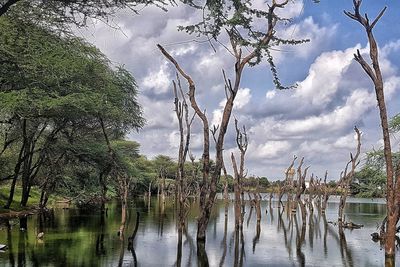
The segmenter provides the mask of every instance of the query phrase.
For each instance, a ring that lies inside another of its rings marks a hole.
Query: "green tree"
[[[16,180],[21,176],[23,192],[20,205],[25,206],[28,198],[32,180],[36,177],[41,167],[46,160],[48,154],[62,133],[71,142],[78,136],[76,132],[83,131],[87,134],[93,134],[93,130],[101,133],[101,123],[112,138],[121,138],[129,129],[139,129],[144,123],[141,108],[137,101],[137,88],[133,77],[124,69],[120,67],[114,68],[103,54],[96,48],[75,37],[57,35],[34,24],[17,18],[12,19],[4,16],[0,18],[0,119],[6,129],[4,134],[5,138],[4,143],[11,143],[20,147],[13,174],[3,178],[12,178],[9,202],[4,206],[9,207],[12,201]],[[80,130],[79,125],[85,125]]]
[[[114,15],[117,10],[128,8],[134,10],[139,6],[143,6],[153,4],[165,9],[166,5],[175,1],[153,0],[81,0],[2,0],[0,3],[0,17],[13,9],[25,11],[24,14],[39,21],[43,21],[43,18],[47,22],[66,24],[71,23],[81,26],[86,24],[87,19],[91,18],[102,19],[107,21],[110,15]]]
[[[176,171],[176,163],[174,163],[171,157],[164,155],[159,155],[155,157],[153,161],[153,165],[157,173],[158,177],[158,185],[162,184],[161,185],[161,195],[164,202],[165,200],[166,192],[166,178],[170,178],[175,177]]]
[[[365,165],[360,171],[356,172],[354,178],[357,183],[351,185],[353,193],[356,193],[357,196],[370,198],[377,197],[384,197],[385,188],[386,184],[386,177],[384,171],[380,169],[376,169],[370,166]]]

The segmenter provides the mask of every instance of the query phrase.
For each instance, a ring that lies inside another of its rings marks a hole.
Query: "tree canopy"
[[[113,139],[120,139],[130,130],[141,128],[144,124],[141,107],[137,100],[137,86],[131,74],[122,67],[114,66],[98,49],[79,38],[69,35],[60,35],[31,21],[9,15],[0,17],[0,102],[1,132],[4,139],[2,154],[12,149],[21,155],[15,158],[13,172],[3,175],[1,179],[12,179],[14,186],[18,177],[22,177],[24,193],[27,199],[32,182],[39,172],[40,168],[45,165],[53,158],[64,157],[66,152],[82,160],[94,162],[99,166],[101,162],[106,162],[100,151],[107,152],[106,147],[96,145],[95,142],[104,142],[104,130]],[[60,155],[54,155],[54,151],[59,151]],[[26,199],[20,205],[26,205]]]

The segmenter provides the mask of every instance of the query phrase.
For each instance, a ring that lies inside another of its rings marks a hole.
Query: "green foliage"
[[[9,191],[10,183],[6,182],[8,183],[1,183],[0,185],[0,213],[7,211],[1,209],[3,207],[7,200]],[[38,205],[40,197],[40,188],[34,186],[32,189],[30,194],[31,196],[28,202],[28,206],[34,206]],[[13,201],[13,202],[10,207],[11,210],[18,211],[24,210],[26,208],[21,208],[18,201]],[[15,194],[16,199],[20,199],[21,198],[22,190],[19,188],[16,189]],[[53,202],[57,199],[53,198],[52,198],[51,202]]]
[[[17,116],[27,118],[35,118],[40,117],[55,118],[60,117],[75,120],[85,116],[91,119],[101,116],[105,120],[109,120],[114,128],[124,133],[129,128],[140,128],[144,122],[141,109],[137,102],[137,89],[134,79],[127,71],[120,67],[115,70],[112,69],[108,60],[99,50],[78,38],[70,37],[61,38],[28,22],[0,18],[0,39],[5,41],[0,42],[0,67],[0,114],[10,118]]]
[[[0,180],[6,177],[11,177],[18,162],[17,157],[20,150],[24,148],[21,144],[30,144],[25,146],[24,155],[29,155],[31,164],[23,164],[22,169],[29,170],[30,184],[41,185],[48,193],[57,192],[69,195],[79,195],[85,192],[95,192],[99,185],[98,179],[101,174],[107,175],[110,167],[110,160],[100,121],[102,121],[110,139],[121,139],[129,130],[141,128],[144,123],[141,107],[137,101],[137,88],[134,78],[124,68],[112,66],[109,61],[98,49],[78,38],[68,35],[60,35],[49,29],[45,29],[31,21],[15,16],[0,16],[0,113],[2,142],[11,142],[0,157],[2,163]],[[124,159],[138,153],[132,144],[120,140],[114,142],[122,166],[128,173],[134,173],[134,168]]]
[[[384,171],[386,170],[386,162],[384,158],[384,154],[383,150],[375,150],[367,153],[367,156],[366,165],[369,166],[374,169]],[[394,166],[398,166],[397,165],[400,161],[400,152],[392,152],[392,157]]]
[[[126,140],[114,140],[112,143],[112,148],[116,154],[116,158],[118,166],[122,172],[129,177],[135,180],[139,173],[136,166],[136,159],[139,158],[139,146],[140,146],[137,142]]]
[[[385,188],[386,184],[386,178],[385,174],[382,170],[374,168],[375,167],[366,165],[359,171],[355,175],[355,179],[358,183],[352,185],[352,191],[359,197],[369,197],[367,198],[376,197],[384,197]]]
[[[170,178],[175,177],[177,169],[177,163],[173,161],[171,157],[163,155],[157,155],[154,159],[153,163],[156,170],[159,178]]]
[[[399,132],[400,130],[400,114],[398,114],[392,118],[391,119],[389,123],[389,127],[392,132]]]
[[[240,1],[233,0],[229,1],[207,1],[205,5],[202,9],[203,15],[203,20],[195,24],[186,26],[180,26],[179,29],[185,31],[189,34],[196,34],[199,36],[204,35],[210,40],[219,41],[221,35],[227,32],[231,39],[231,42],[237,43],[242,51],[254,51],[256,57],[248,63],[251,67],[260,63],[265,56],[270,66],[274,83],[277,89],[289,89],[296,86],[284,87],[279,80],[278,72],[273,60],[271,52],[275,47],[282,45],[296,45],[310,41],[306,39],[301,40],[285,39],[275,35],[275,30],[271,29],[272,33],[266,33],[266,28],[270,26],[275,27],[276,22],[286,26],[291,22],[290,18],[281,18],[274,12],[276,8],[271,8],[264,10],[253,8],[252,0],[242,0]],[[272,34],[271,41],[265,42],[266,36]]]
[[[162,0],[89,0],[82,1],[64,0],[19,0],[8,9],[3,8],[3,2],[0,6],[0,16],[4,14],[17,14],[21,17],[31,21],[46,28],[50,28],[70,32],[70,26],[73,25],[80,27],[86,26],[89,19],[99,19],[108,23],[110,16],[114,15],[119,10],[128,8],[135,12],[145,6],[150,5],[154,5],[166,11],[167,4],[175,3],[173,0],[168,1]],[[12,2],[10,1],[1,1],[4,2]]]
[[[383,150],[379,150],[373,151],[367,153],[366,163],[360,171],[356,172],[354,177],[356,182],[351,185],[352,193],[360,197],[384,197],[386,190],[386,163],[384,157]],[[396,166],[400,160],[400,153],[392,153],[393,161]]]

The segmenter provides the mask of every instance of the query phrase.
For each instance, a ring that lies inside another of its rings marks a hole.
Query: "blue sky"
[[[311,166],[310,171],[321,178],[328,169],[330,179],[336,179],[348,160],[349,152],[354,151],[356,145],[353,128],[356,124],[363,133],[362,142],[363,152],[380,148],[382,144],[378,112],[372,84],[357,63],[353,59],[353,53],[359,48],[367,59],[368,46],[365,33],[360,25],[343,14],[343,10],[352,10],[352,0],[322,0],[318,5],[309,0],[295,0],[281,13],[293,17],[293,23],[278,29],[278,35],[285,37],[306,38],[312,39],[310,43],[294,47],[283,47],[281,52],[273,52],[282,83],[289,85],[297,82],[298,86],[295,90],[276,91],[273,86],[268,65],[263,63],[253,68],[247,68],[244,73],[234,112],[240,123],[246,125],[250,138],[247,160],[248,173],[274,179],[283,178],[285,169],[294,155],[305,158],[305,164]],[[115,63],[122,64],[132,72],[138,83],[141,93],[139,100],[143,106],[147,124],[140,132],[130,134],[129,138],[141,142],[141,152],[151,158],[160,153],[176,158],[178,141],[177,123],[173,109],[172,81],[175,71],[155,47],[157,43],[164,45],[194,79],[197,85],[199,103],[206,111],[211,123],[218,124],[224,97],[221,69],[232,75],[233,59],[223,47],[217,45],[216,53],[207,44],[193,41],[194,37],[177,31],[177,26],[190,24],[199,20],[201,14],[184,6],[178,6],[164,12],[154,7],[146,7],[137,16],[126,10],[119,11],[110,23],[119,29],[114,29],[100,22],[95,22],[86,30],[81,31],[82,35],[97,46]],[[400,78],[399,68],[400,36],[399,21],[400,1],[364,0],[362,10],[374,18],[385,5],[389,8],[376,27],[374,32],[379,44],[382,69],[384,76],[387,101],[390,115],[399,114]],[[197,158],[201,157],[201,130],[199,121],[194,122],[191,149]],[[225,156],[236,152],[233,124],[228,131],[225,144]],[[393,135],[394,151],[399,149],[398,137]],[[264,0],[254,0],[253,5],[265,6]],[[222,37],[221,42],[228,41]]]

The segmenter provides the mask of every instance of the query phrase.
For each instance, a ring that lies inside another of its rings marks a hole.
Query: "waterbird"
[[[44,235],[44,232],[40,232],[37,236],[37,239],[42,239]]]

